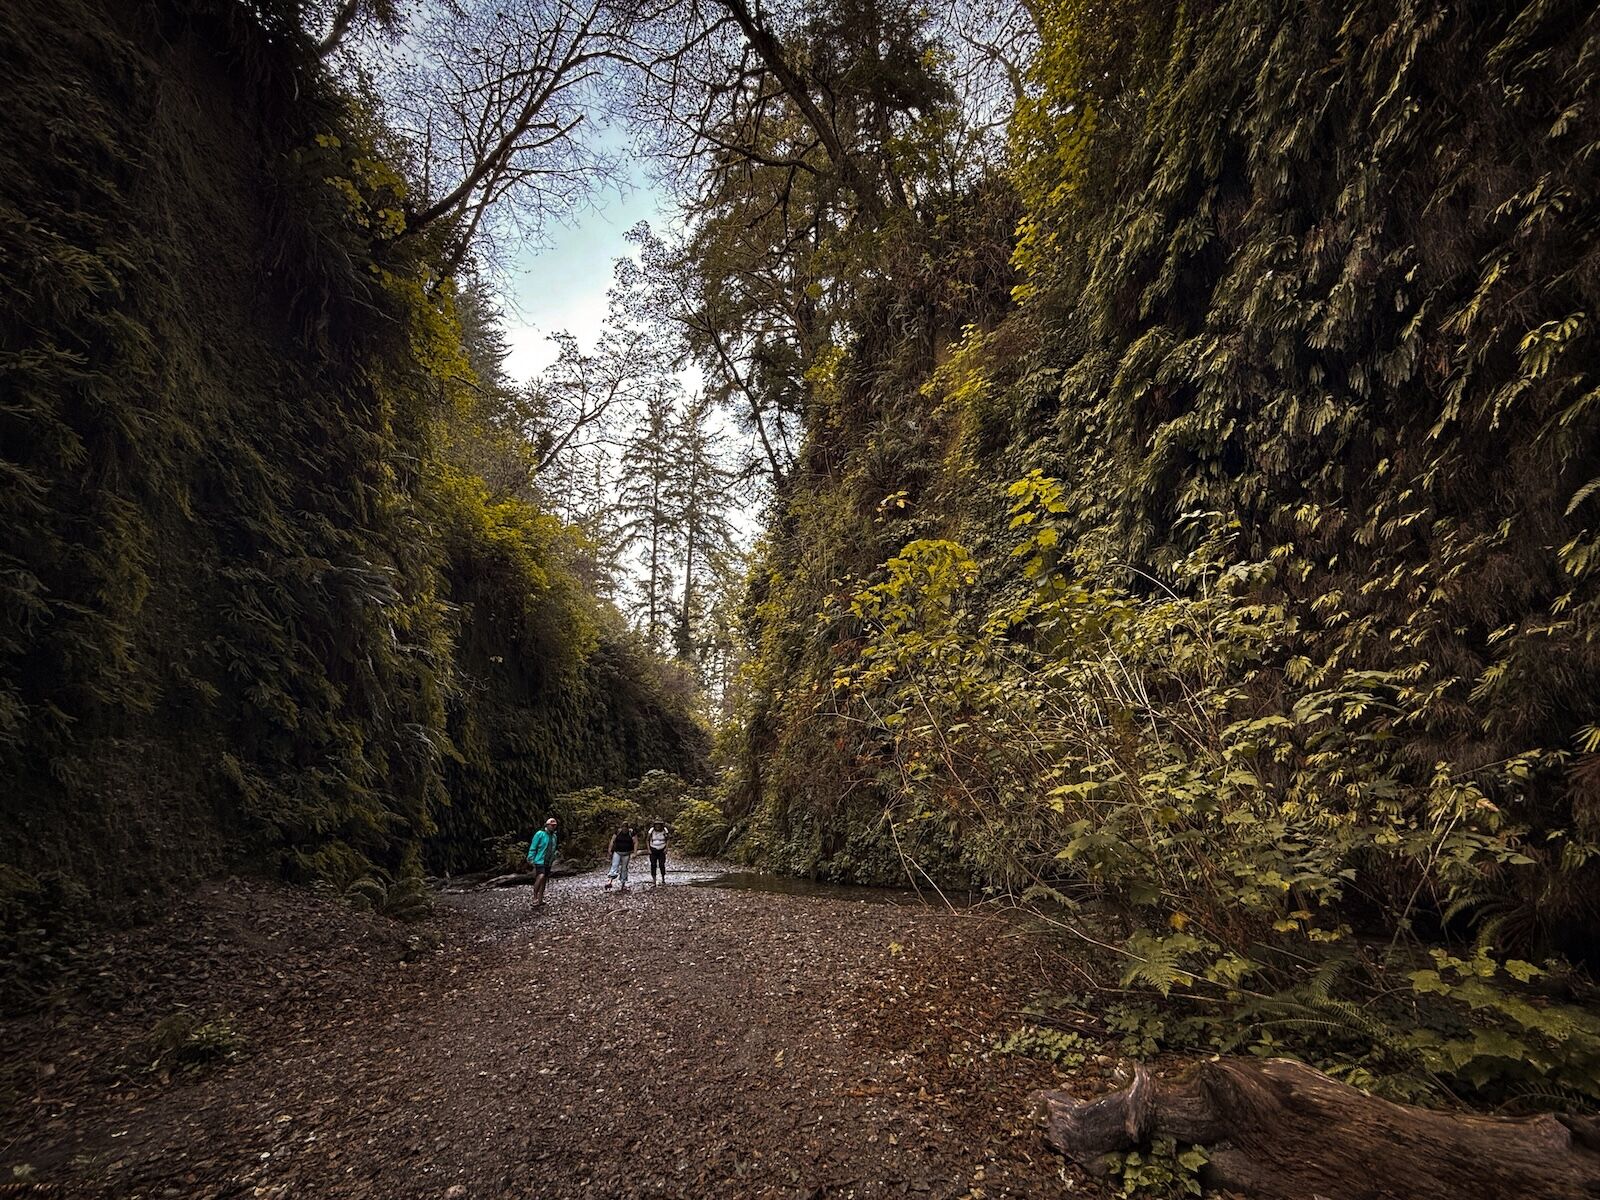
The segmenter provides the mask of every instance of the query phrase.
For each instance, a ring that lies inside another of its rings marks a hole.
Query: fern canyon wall
[[[6,136],[0,144],[0,769],[5,796],[0,849],[7,916],[41,898],[107,914],[226,866],[243,865],[306,880],[482,865],[485,838],[526,830],[562,789],[623,782],[654,766],[694,776],[705,742],[680,689],[580,581],[581,538],[526,499],[490,486],[463,447],[485,440],[470,361],[471,333],[436,239],[401,228],[403,186],[368,108],[319,72],[294,3],[71,1],[0,9]]]
[[[1011,124],[1011,161],[947,201],[906,211],[875,233],[876,274],[858,279],[850,335],[810,367],[805,445],[756,560],[745,616],[753,649],[728,793],[749,853],[763,861],[844,878],[977,880],[1071,899],[1091,890],[1146,915],[1148,957],[1235,982],[1276,959],[1373,937],[1458,935],[1508,955],[1595,958],[1600,824],[1600,376],[1595,323],[1600,297],[1600,15],[1581,2],[1094,5],[1052,0],[1041,11],[1041,46]]]

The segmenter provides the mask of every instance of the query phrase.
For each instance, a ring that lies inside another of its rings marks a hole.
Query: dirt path
[[[1027,1092],[1055,1081],[1047,1064],[987,1050],[1037,982],[1037,947],[1007,920],[920,907],[670,886],[615,895],[583,877],[556,881],[541,912],[525,888],[452,897],[431,932],[443,945],[421,954],[388,924],[285,889],[239,882],[197,898],[164,925],[117,938],[101,958],[99,1012],[76,1007],[47,1027],[39,1019],[0,1026],[12,1107],[0,1125],[0,1183],[20,1173],[71,1195],[309,1197],[878,1197],[1082,1196],[1090,1189],[1044,1150],[1026,1109]],[[187,1003],[200,1015],[227,1014],[246,1046],[231,1062],[162,1079],[128,1049],[159,1016]]]

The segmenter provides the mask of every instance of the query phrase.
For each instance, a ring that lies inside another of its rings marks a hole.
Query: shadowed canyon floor
[[[595,875],[556,880],[541,911],[525,887],[445,897],[439,917],[416,931],[290,890],[241,880],[215,886],[181,904],[162,922],[111,938],[81,970],[84,986],[67,1009],[0,1026],[7,1114],[0,1128],[0,1182],[29,1178],[62,1195],[336,1197],[965,1197],[1082,1195],[1093,1189],[1043,1147],[1026,1096],[1057,1078],[1048,1064],[989,1051],[1040,976],[1042,946],[1001,915],[799,896],[643,883],[624,896],[606,893]],[[190,1071],[171,1067],[149,1043],[151,1029],[177,1011],[227,1029],[240,1045],[233,1058]]]

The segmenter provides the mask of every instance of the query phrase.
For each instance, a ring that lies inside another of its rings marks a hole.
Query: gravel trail
[[[552,1197],[1031,1197],[1082,1196],[1094,1190],[1044,1149],[1025,1098],[1057,1077],[1046,1063],[989,1051],[1039,979],[1041,947],[1005,917],[930,907],[644,883],[618,896],[590,875],[555,880],[542,910],[523,887],[445,897],[440,916],[417,933],[275,885],[232,880],[193,897],[163,923],[112,938],[86,970],[87,993],[53,1016],[0,1023],[7,1114],[0,1122],[0,1182],[28,1178],[61,1195],[428,1198]],[[224,1022],[243,1043],[233,1058],[194,1070],[176,1069],[138,1049],[154,1023],[177,1010]]]

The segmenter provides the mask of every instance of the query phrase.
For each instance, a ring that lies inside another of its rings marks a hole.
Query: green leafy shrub
[[[1154,1139],[1149,1149],[1107,1155],[1108,1172],[1120,1183],[1120,1195],[1127,1196],[1163,1197],[1198,1196],[1203,1192],[1199,1179],[1199,1172],[1209,1158],[1202,1146],[1180,1146],[1173,1138],[1162,1136]]]
[[[730,829],[730,822],[718,804],[705,799],[691,798],[684,803],[673,822],[676,843],[684,852],[695,855],[716,855],[724,849]]]
[[[1062,1067],[1076,1067],[1084,1064],[1088,1047],[1082,1034],[1071,1030],[1060,1030],[1027,1023],[1008,1034],[995,1044],[996,1053],[1015,1054],[1043,1059]]]
[[[527,870],[527,855],[531,838],[518,834],[509,834],[489,840],[489,851],[486,857],[491,869],[504,873],[515,873]]]
[[[649,823],[658,819],[674,825],[688,807],[699,802],[683,779],[669,772],[653,769],[626,788],[590,787],[556,797],[552,808],[561,820],[560,854],[579,863],[603,857],[616,830],[627,824],[639,832]],[[720,820],[720,810],[708,805]]]
[[[690,802],[691,792],[688,784],[679,776],[662,770],[653,770],[646,773],[626,791],[629,800],[637,806],[646,821],[662,820],[670,824],[676,823],[684,806]]]
[[[642,810],[629,794],[612,792],[600,787],[591,787],[556,797],[553,808],[560,819],[559,854],[573,863],[582,864],[595,861],[604,856],[616,831],[624,825],[638,827],[644,820]]]
[[[1252,598],[1272,575],[1269,564],[1226,564],[1231,530],[1224,524],[1171,573],[1176,586],[1147,598],[1095,583],[1083,556],[1064,551],[1059,522],[1067,508],[1061,484],[1035,474],[1013,486],[1012,522],[1022,535],[1011,556],[1027,584],[984,606],[976,564],[952,542],[913,543],[888,563],[884,581],[859,590],[824,616],[860,629],[860,653],[834,672],[843,715],[877,731],[882,759],[895,764],[907,808],[947,807],[979,814],[999,828],[970,848],[989,875],[1051,896],[1094,894],[1126,905],[1135,925],[1124,941],[1124,985],[1225,1000],[1229,1007],[1165,1024],[1157,1037],[1216,1049],[1303,1053],[1350,1077],[1413,1096],[1441,1089],[1500,1097],[1537,1082],[1600,1101],[1600,1020],[1530,990],[1544,969],[1479,944],[1469,959],[1435,948],[1426,968],[1411,937],[1420,897],[1459,913],[1470,912],[1501,869],[1529,864],[1523,829],[1476,784],[1440,774],[1411,783],[1393,760],[1392,714],[1409,698],[1406,681],[1370,669],[1282,678],[1276,668],[1295,631],[1283,608]],[[1365,920],[1395,934],[1382,950],[1363,943],[1345,914],[1352,893],[1366,904]],[[1500,788],[1526,787],[1537,755],[1500,765]]]

